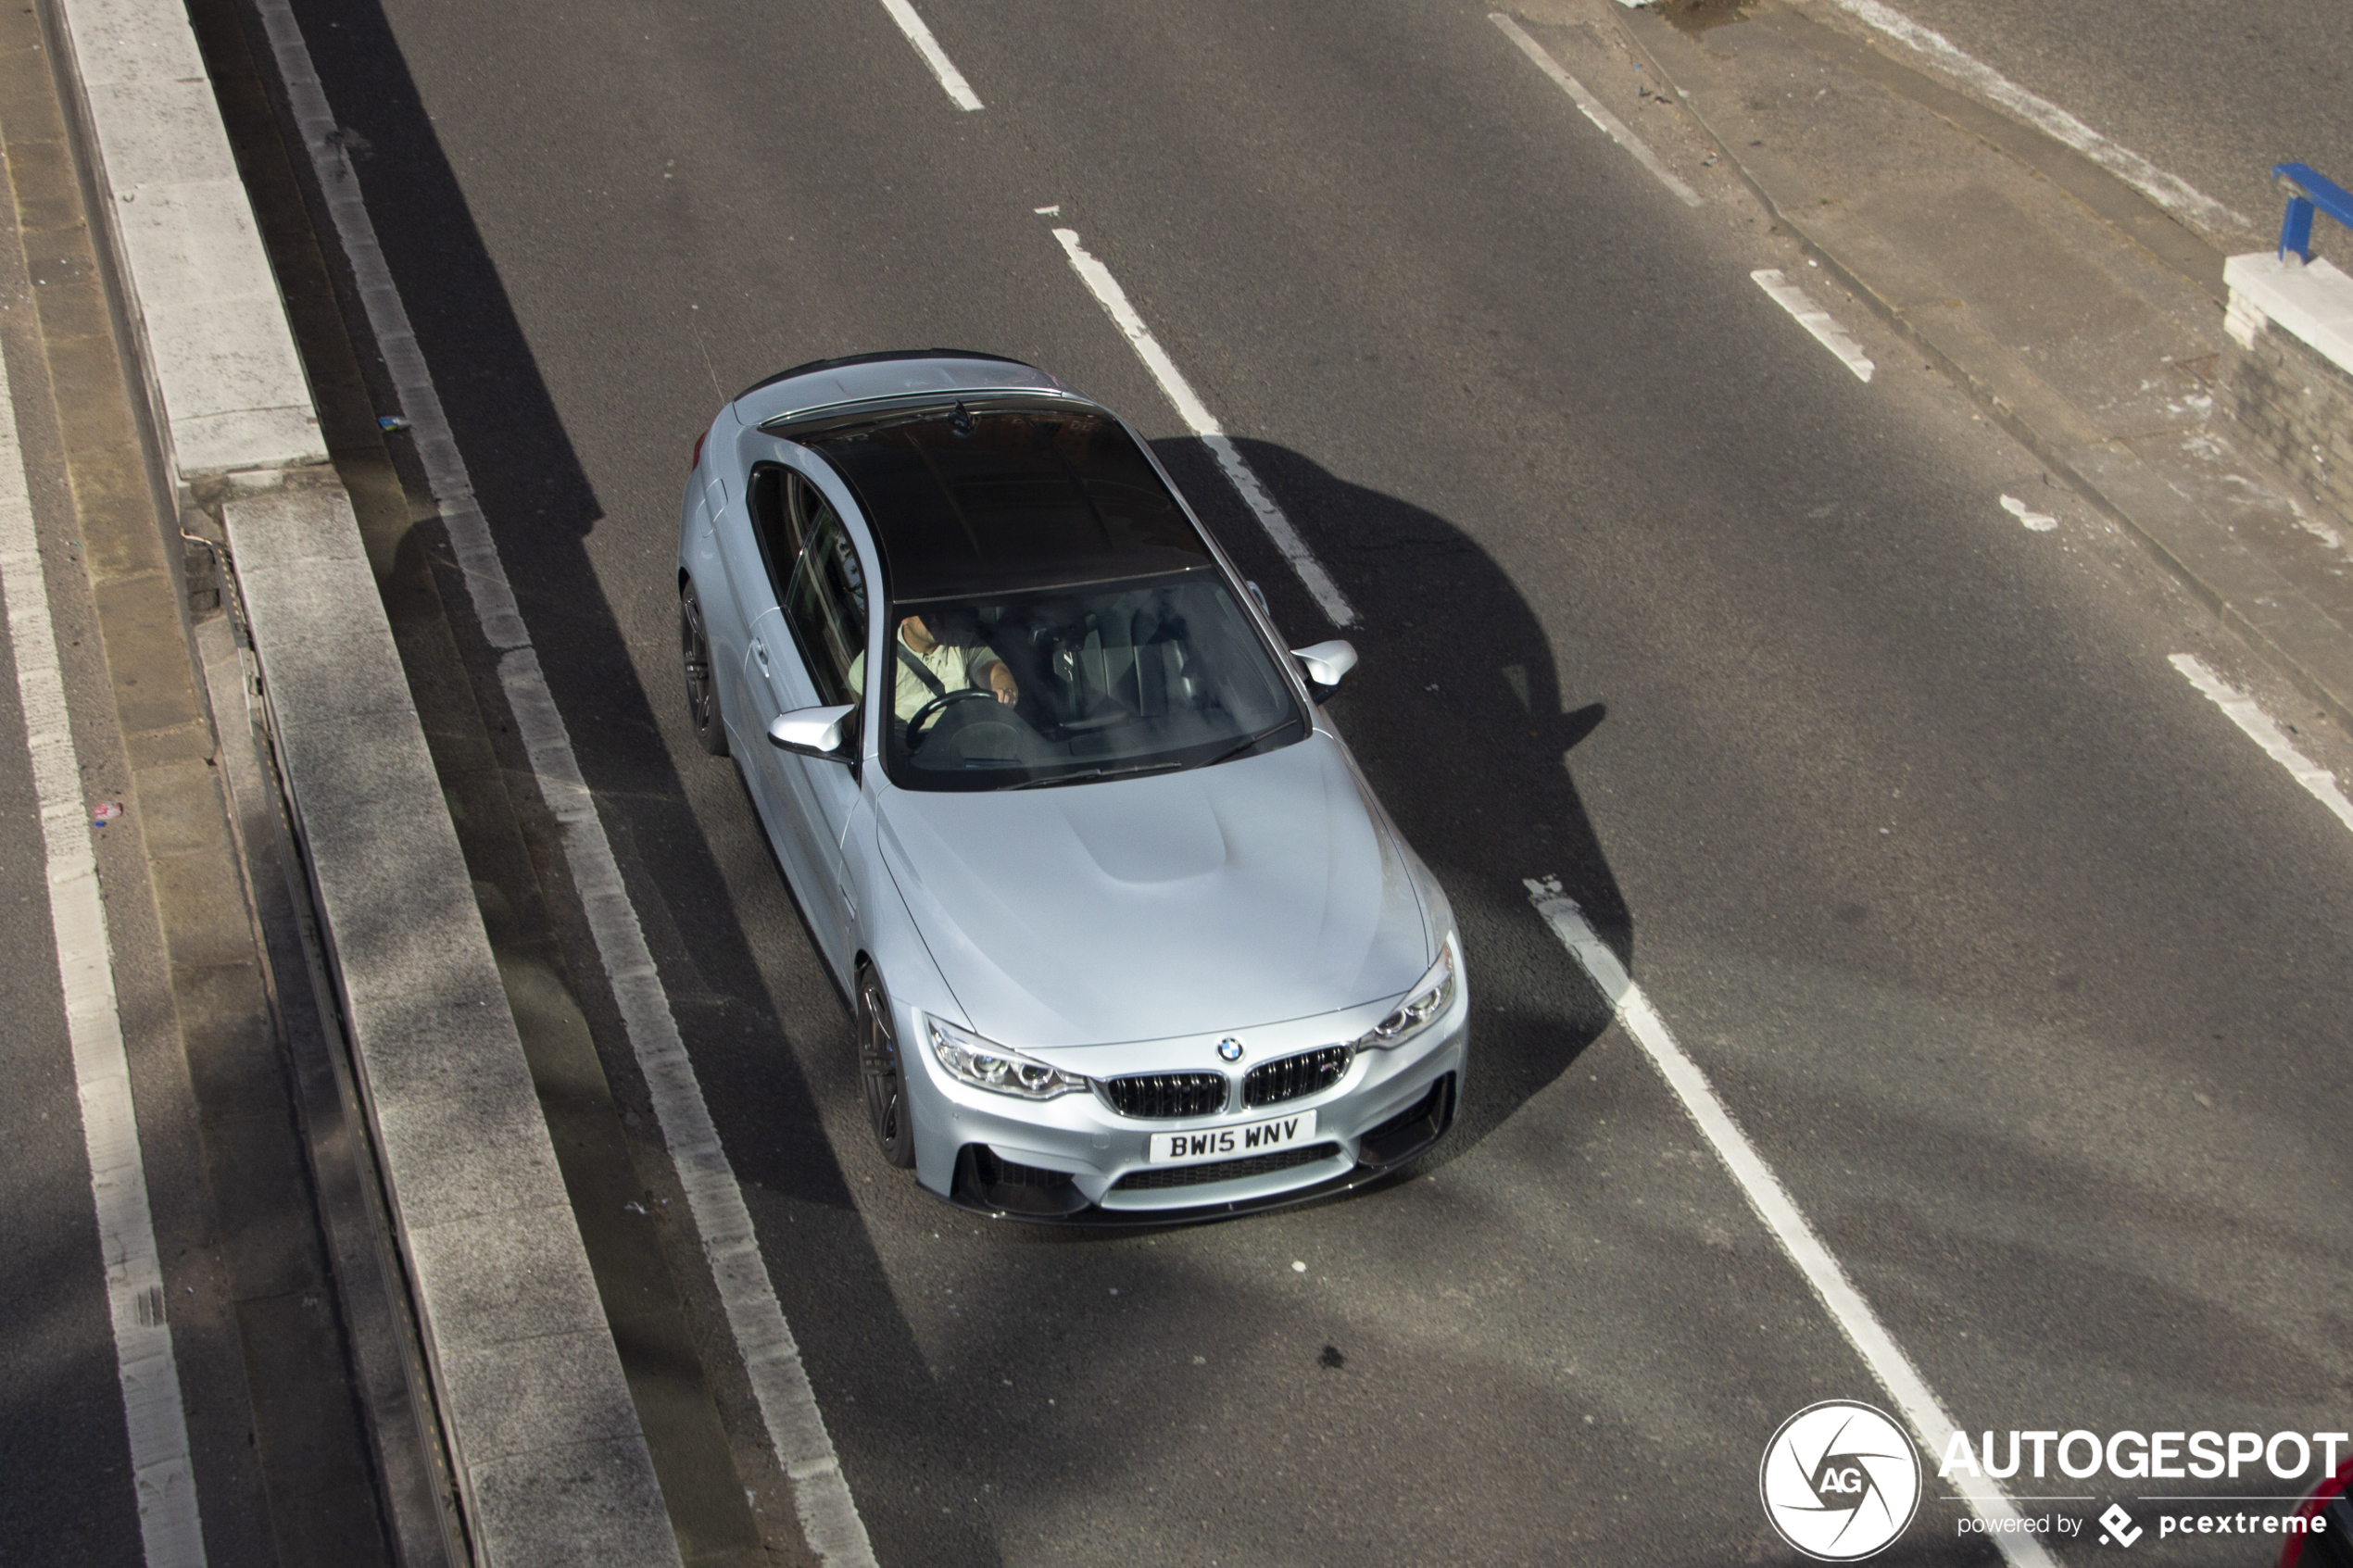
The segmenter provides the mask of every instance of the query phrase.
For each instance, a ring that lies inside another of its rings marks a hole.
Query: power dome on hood
[[[1378,822],[1336,746],[1322,737],[1243,761],[1165,775],[1009,795],[890,793],[881,804],[882,854],[943,977],[975,1030],[1017,1049],[1101,1045],[1265,1025],[1394,997],[1412,985],[1431,960],[1430,937],[1405,859]]]

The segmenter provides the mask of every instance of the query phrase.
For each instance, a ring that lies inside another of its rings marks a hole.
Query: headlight
[[[1088,1080],[998,1045],[970,1032],[924,1014],[922,1020],[934,1057],[955,1079],[975,1086],[1025,1098],[1042,1100],[1088,1086]]]
[[[1438,960],[1399,1006],[1354,1043],[1358,1049],[1390,1048],[1415,1036],[1447,1011],[1454,999],[1457,988],[1456,938],[1450,934]]]

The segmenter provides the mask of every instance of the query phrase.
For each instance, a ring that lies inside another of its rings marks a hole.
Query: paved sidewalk
[[[2215,381],[2224,346],[2222,256],[2202,237],[2089,158],[1970,96],[1824,0],[1767,0],[1739,7],[1689,0],[1641,12],[1604,7],[1622,30],[1623,47],[1596,47],[1609,29],[1569,26],[1561,7],[1532,0],[1523,13],[1532,31],[1664,149],[1709,143],[1823,266],[1808,278],[1823,301],[1852,309],[1839,286],[1895,328],[2042,459],[2050,483],[2070,487],[2128,529],[2277,670],[2347,727],[2353,727],[2353,592],[2343,522],[2263,461],[2226,412]]]

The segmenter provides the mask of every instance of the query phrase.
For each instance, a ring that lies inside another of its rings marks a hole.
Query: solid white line
[[[1629,153],[1684,204],[1694,207],[1702,205],[1703,197],[1673,173],[1648,145],[1604,106],[1512,18],[1503,13],[1490,13],[1490,19],[1574,101],[1586,118]],[[1643,0],[1629,0],[1632,4],[1642,4]]]
[[[935,74],[951,100],[966,111],[978,111],[984,107],[937,41],[928,27],[907,0],[882,0],[884,6]]]
[[[1618,1021],[1642,1047],[1716,1151],[1752,1206],[1931,1454],[1942,1458],[1957,1430],[1951,1416],[1821,1241],[1776,1176],[1739,1128],[1705,1077],[1677,1045],[1664,1021],[1555,878],[1525,881],[1532,904],[1612,1005]],[[1999,1486],[1982,1477],[1962,1474],[1943,1479],[1966,1497],[2011,1568],[2056,1568],[2043,1548],[2030,1537],[2002,1533],[1998,1522],[2017,1517],[2014,1504]]]
[[[2029,92],[1954,45],[1943,35],[1915,22],[1878,0],[1831,0],[1870,26],[1929,56],[1939,67],[2040,129],[2101,164],[2169,210],[2189,214],[2212,228],[2253,228],[2248,220],[2133,152],[2112,142],[2068,112]]]
[[[1357,613],[1279,507],[1132,307],[1120,284],[1102,263],[1083,248],[1076,232],[1060,227],[1053,231],[1073,268],[1113,319],[1186,424],[1214,456],[1226,476],[1335,626],[1345,628],[1356,624]]]
[[[778,1462],[791,1480],[803,1535],[823,1563],[871,1568],[875,1556],[762,1258],[751,1218],[720,1140],[596,806],[514,600],[511,588],[345,152],[332,136],[336,125],[287,0],[261,0],[262,14],[302,136],[327,196],[341,241],[486,637],[500,652],[499,677],[543,797],[561,827],[564,855],[692,1216]]]
[[[2349,800],[2330,771],[2310,761],[2297,750],[2279,726],[2249,697],[2225,683],[2193,655],[2178,654],[2169,661],[2347,827],[2353,830],[2353,800]]]
[[[1793,283],[1776,268],[1752,271],[1752,280],[1815,338],[1832,352],[1859,380],[1869,383],[1876,368],[1858,345],[1830,314],[1817,306],[1801,287]]]
[[[91,842],[92,824],[82,780],[5,365],[0,365],[0,582],[45,847],[50,913],[126,1420],[136,1502],[146,1568],[201,1568],[206,1560],[186,1426],[112,972],[107,919]]]

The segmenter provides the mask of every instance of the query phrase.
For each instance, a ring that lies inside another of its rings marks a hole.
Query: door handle
[[[769,671],[769,659],[763,642],[755,638],[750,645],[754,656],[764,674]]]

